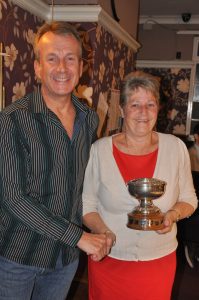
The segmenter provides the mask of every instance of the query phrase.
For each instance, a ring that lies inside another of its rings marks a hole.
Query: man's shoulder
[[[9,115],[17,111],[22,110],[26,110],[28,109],[28,105],[31,97],[32,95],[33,94],[28,94],[23,97],[19,99],[18,99],[14,102],[9,105],[3,110],[3,114],[5,115]]]

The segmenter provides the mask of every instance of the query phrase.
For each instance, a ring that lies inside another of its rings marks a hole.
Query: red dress
[[[176,253],[174,252],[164,257],[149,261],[128,261],[116,259],[108,257],[99,262],[93,262],[89,257],[88,261],[89,295],[89,300],[170,300],[173,282],[174,281],[176,266]],[[113,145],[113,154],[119,169],[123,177],[125,182],[133,179],[145,177],[151,178],[154,172],[158,150],[155,151],[146,155],[138,156],[126,154],[120,151]]]

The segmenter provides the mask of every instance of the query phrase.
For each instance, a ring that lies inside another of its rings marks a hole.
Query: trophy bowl
[[[154,200],[162,196],[165,192],[166,182],[158,179],[152,178],[141,178],[132,180],[127,183],[129,193],[139,201],[139,205],[134,208],[132,212],[128,213],[128,220],[127,227],[132,229],[141,230],[158,230],[163,228],[163,221],[164,215],[160,209],[153,204],[153,200]]]

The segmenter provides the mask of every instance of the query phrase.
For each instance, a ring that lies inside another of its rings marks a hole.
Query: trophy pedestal
[[[163,219],[164,215],[160,212],[156,212],[147,214],[145,214],[138,212],[132,211],[134,212],[132,212],[128,214],[128,220],[127,227],[133,229],[137,230],[150,231],[150,230],[154,231],[158,230],[163,229],[164,225],[163,224]]]

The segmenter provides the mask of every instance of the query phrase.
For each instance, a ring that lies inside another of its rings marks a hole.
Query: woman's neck
[[[113,139],[114,144],[118,147],[118,149],[128,154],[137,155],[142,155],[150,153],[154,151],[158,148],[158,135],[156,132],[152,132],[147,136],[142,137],[138,137],[132,136],[124,132],[119,135],[114,138],[116,139]]]

